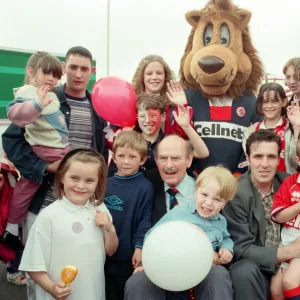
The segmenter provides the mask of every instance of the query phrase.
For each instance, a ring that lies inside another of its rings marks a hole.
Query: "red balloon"
[[[136,99],[137,97],[135,91],[131,85],[127,82],[117,77],[110,76],[99,79],[94,85],[92,91],[92,102],[93,106],[98,114],[105,120],[115,125],[122,127],[131,127],[135,125],[136,119]]]

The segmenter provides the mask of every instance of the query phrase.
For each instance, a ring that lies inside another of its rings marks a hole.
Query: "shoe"
[[[14,250],[19,249],[23,249],[24,247],[24,246],[18,237],[10,233],[9,231],[5,230],[1,236],[0,237],[0,242],[1,242],[7,246],[13,249]]]
[[[7,272],[7,280],[8,282],[19,286],[24,285],[26,285],[26,278],[22,273],[21,271],[16,271],[18,272],[12,273]]]

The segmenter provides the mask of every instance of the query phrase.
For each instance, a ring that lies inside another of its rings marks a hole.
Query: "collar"
[[[154,146],[159,142],[162,140],[165,135],[163,131],[160,129],[159,132],[159,134],[156,140],[152,143],[151,142],[146,140],[146,141],[148,145],[149,147],[149,145],[153,147]]]
[[[185,197],[190,190],[190,180],[194,180],[192,181],[195,182],[194,178],[193,178],[186,173],[185,176],[181,182],[175,187],[181,195]],[[171,188],[169,185],[164,182],[164,190],[166,193],[168,189]],[[193,190],[195,187],[194,185],[194,187]]]
[[[86,95],[83,97],[75,97],[70,95],[66,93],[65,94],[65,95],[68,100],[72,100],[79,101],[79,102],[84,100],[88,100],[87,95]]]
[[[69,201],[64,195],[62,199],[55,200],[57,201],[61,201],[62,205],[69,211],[71,212],[75,212],[83,208],[90,210],[94,210],[95,208],[95,207],[91,201],[87,201],[85,205],[84,206],[80,206],[75,204],[70,201]]]
[[[60,103],[64,103],[67,102],[66,96],[65,93],[65,89],[66,83],[53,89],[53,91],[57,96],[60,102]],[[89,101],[91,101],[91,95],[87,89],[86,91],[86,95]]]
[[[280,117],[279,121],[277,123],[274,127],[274,128],[278,126],[283,126],[284,124],[283,120],[284,121],[282,117]],[[264,122],[265,121],[261,121],[259,127],[259,129],[267,129]]]
[[[139,172],[135,174],[130,176],[120,176],[116,174],[114,176],[115,178],[123,180],[127,180],[130,179],[135,178],[143,174],[142,172]]]
[[[209,98],[209,105],[212,106],[231,106],[233,101],[234,100],[230,97],[226,95],[218,97],[216,96]]]
[[[188,212],[192,214],[196,214],[201,218],[207,220],[214,220],[221,219],[221,216],[219,212],[217,215],[206,218],[203,217],[199,215],[196,209],[195,205],[195,201],[192,201],[188,203]]]
[[[262,192],[252,180],[251,176],[251,172],[249,172],[249,178],[251,182],[261,196],[263,198],[267,197],[273,194],[274,194],[274,177],[273,180],[272,186],[271,188],[271,192],[268,194],[267,195]]]

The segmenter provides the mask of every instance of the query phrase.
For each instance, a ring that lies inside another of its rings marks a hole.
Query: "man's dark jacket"
[[[265,272],[274,273],[276,269],[276,262],[277,248],[270,248],[264,247],[266,234],[265,221],[265,216],[264,207],[259,192],[253,184],[250,177],[250,171],[248,171],[239,178],[238,185],[238,191],[234,199],[228,202],[222,211],[222,213],[227,220],[228,230],[234,243],[234,261],[238,261],[242,259],[249,259],[257,263],[260,269]],[[274,178],[274,192],[277,192],[281,184],[288,174],[277,171]]]

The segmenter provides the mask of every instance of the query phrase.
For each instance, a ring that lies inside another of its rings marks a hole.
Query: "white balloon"
[[[181,291],[189,289],[200,283],[207,275],[211,268],[213,260],[213,251],[211,243],[205,233],[198,227],[190,223],[182,221],[172,221],[163,224],[154,229],[149,235],[145,241],[142,252],[142,261],[145,273],[152,282],[163,289],[171,291]]]

